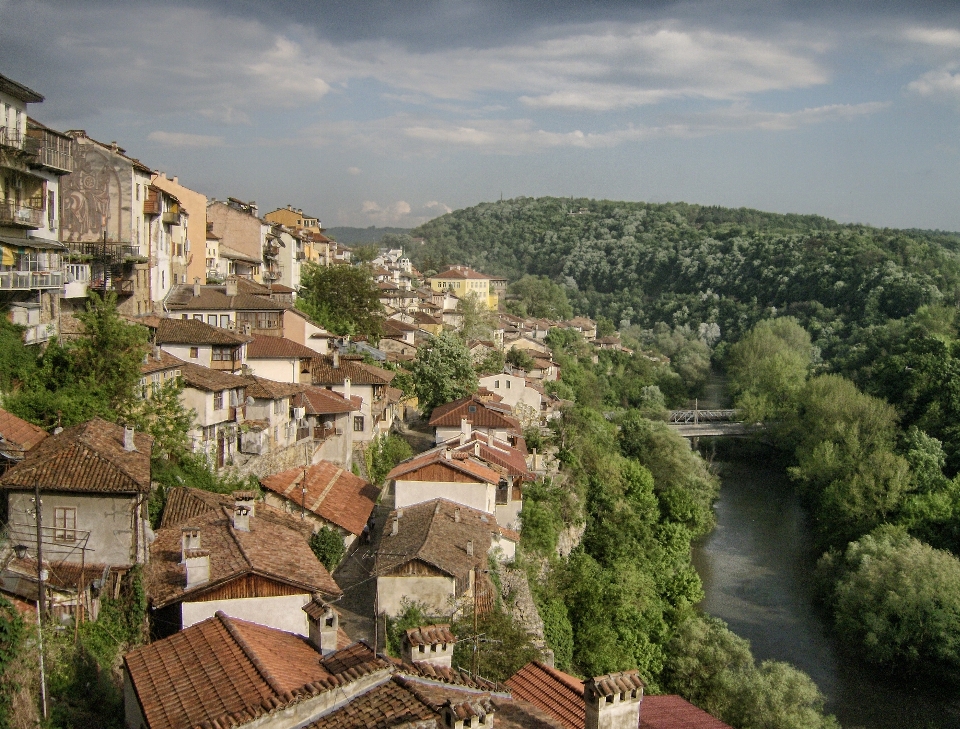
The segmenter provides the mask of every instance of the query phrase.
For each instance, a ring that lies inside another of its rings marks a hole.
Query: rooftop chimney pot
[[[135,429],[131,426],[125,426],[124,431],[123,446],[125,451],[135,451],[136,447],[134,437]]]

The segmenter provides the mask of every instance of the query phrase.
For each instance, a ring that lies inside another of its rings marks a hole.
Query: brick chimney
[[[124,426],[123,447],[126,452],[135,451],[136,447],[134,438],[135,430],[133,426]]]
[[[320,651],[322,655],[327,655],[337,650],[337,644],[339,625],[339,614],[329,605],[324,602],[319,595],[315,594],[311,600],[301,608],[306,614],[308,625],[308,639],[313,646]]]
[[[401,650],[401,658],[408,663],[428,663],[432,665],[450,668],[452,664],[452,657],[456,639],[452,633],[449,624],[438,624],[407,629],[402,637]]]
[[[237,288],[237,281],[234,279],[228,279],[225,283],[225,296],[237,296],[238,293]]]
[[[340,356],[339,351],[335,346],[332,355],[332,367],[335,369],[339,369],[340,363]]]
[[[209,552],[200,549],[200,529],[193,527],[183,527],[181,531],[182,539],[182,547],[181,562],[185,565],[186,581],[186,588],[191,588],[209,581],[210,573]]]
[[[636,670],[631,670],[592,678],[584,682],[585,722],[585,729],[635,729],[639,724],[640,712],[644,685]]]
[[[451,729],[463,729],[467,727],[482,727],[486,729],[494,727],[494,707],[489,698],[477,697],[476,701],[467,701],[460,703],[455,703],[449,699],[440,708],[441,723],[443,727],[447,727]]]

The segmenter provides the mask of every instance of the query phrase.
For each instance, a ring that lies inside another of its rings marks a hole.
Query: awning
[[[39,250],[55,250],[65,252],[67,249],[65,245],[59,242],[36,238],[17,238],[4,236],[0,236],[0,244],[14,249],[23,248],[27,248]]]

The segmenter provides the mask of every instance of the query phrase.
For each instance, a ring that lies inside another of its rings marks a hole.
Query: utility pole
[[[41,694],[42,712],[44,719],[48,717],[42,634],[42,621],[46,611],[44,580],[42,558],[42,508],[39,481],[34,473],[35,489],[34,501],[35,506],[37,544],[37,560],[38,594],[37,606],[39,661],[41,680]]]

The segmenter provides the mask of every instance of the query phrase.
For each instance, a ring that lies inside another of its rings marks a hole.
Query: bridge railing
[[[737,417],[737,411],[732,409],[716,409],[708,410],[695,409],[691,410],[679,410],[670,412],[669,422],[680,424],[693,424],[704,423],[727,422],[736,421]]]

